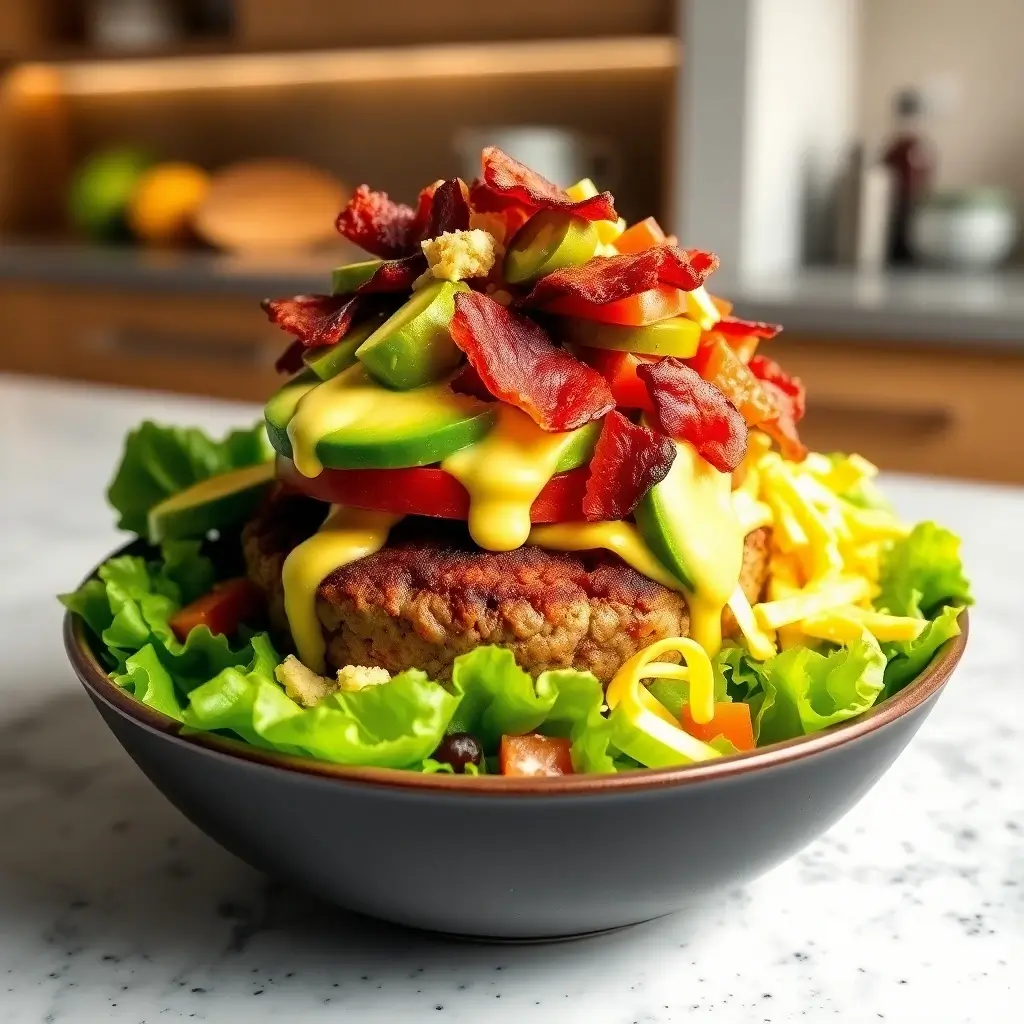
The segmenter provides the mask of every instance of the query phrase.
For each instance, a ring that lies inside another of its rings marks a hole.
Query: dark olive
[[[456,733],[446,736],[433,754],[433,759],[450,765],[456,774],[464,774],[469,763],[481,767],[484,759],[484,753],[481,745],[477,739],[468,733]]]

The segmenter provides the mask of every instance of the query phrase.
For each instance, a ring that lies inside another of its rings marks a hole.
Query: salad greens
[[[204,479],[230,471],[265,462],[274,456],[262,422],[250,429],[230,431],[222,441],[215,441],[200,429],[161,426],[147,420],[129,434],[121,464],[108,490],[108,501],[119,515],[118,528],[141,535],[146,535],[148,510],[163,500]]]
[[[505,648],[481,647],[456,659],[450,683],[435,682],[418,670],[405,671],[386,684],[333,692],[312,709],[290,699],[274,674],[281,660],[268,634],[241,630],[235,638],[212,634],[206,626],[195,626],[182,644],[168,623],[177,610],[205,593],[222,577],[207,540],[170,541],[144,555],[120,555],[105,562],[94,578],[60,600],[85,623],[98,656],[115,683],[152,708],[180,722],[186,730],[213,731],[243,739],[256,746],[346,764],[372,765],[432,772],[452,770],[430,757],[447,733],[470,732],[493,760],[502,735],[534,732],[571,739],[575,770],[609,772],[641,767],[618,749],[615,737],[624,724],[606,712],[601,684],[591,673],[569,670],[549,671],[532,680]],[[972,599],[961,563],[958,537],[933,523],[923,523],[889,547],[882,568],[877,606],[894,614],[928,617],[928,626],[915,640],[880,644],[868,634],[844,648],[825,643],[786,650],[760,663],[741,646],[726,646],[715,658],[715,701],[744,701],[751,707],[758,745],[809,734],[854,717],[899,690],[920,673],[944,643],[959,632],[958,613]],[[129,436],[125,455],[108,493],[123,528],[142,534],[151,505],[210,475],[264,461],[269,455],[262,427],[232,433],[217,443],[198,430],[163,428],[147,422]],[[686,680],[652,680],[649,692],[677,718],[688,697]],[[724,754],[734,750],[722,737],[710,742]]]

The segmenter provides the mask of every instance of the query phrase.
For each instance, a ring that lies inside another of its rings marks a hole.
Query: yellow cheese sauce
[[[359,363],[329,380],[312,387],[299,397],[295,412],[288,425],[288,434],[292,444],[294,465],[302,475],[312,478],[322,473],[323,465],[317,454],[317,443],[335,431],[346,430],[370,440],[384,430],[391,434],[404,430],[410,433],[427,428],[440,417],[464,407],[467,412],[481,405],[475,399],[453,394],[445,382],[405,391],[394,391],[376,384]]]
[[[565,551],[577,551],[603,549],[614,553],[639,573],[670,589],[684,591],[683,586],[661,563],[645,543],[634,525],[620,521],[590,523],[577,522],[536,526],[530,532],[528,542],[543,548]]]
[[[318,533],[294,548],[285,560],[282,572],[286,614],[299,659],[314,672],[324,673],[326,647],[321,624],[316,613],[316,596],[320,583],[336,569],[377,552],[386,543],[390,530],[403,517],[395,514],[360,510],[334,506]]]
[[[690,616],[690,636],[712,656],[720,649],[722,640],[721,623],[722,613],[735,591],[741,575],[745,534],[734,504],[731,476],[718,471],[703,459],[689,443],[677,441],[677,457],[665,482],[667,486],[661,508],[661,513],[679,517],[678,532],[673,542],[684,549],[689,579],[693,589],[687,593]]]
[[[486,550],[505,551],[517,548],[527,542],[531,529],[530,512],[533,502],[554,474],[564,451],[573,438],[573,432],[551,433],[543,430],[526,414],[510,405],[498,404],[495,425],[487,436],[475,444],[451,455],[441,463],[441,467],[461,482],[470,496],[469,531],[476,544]]]

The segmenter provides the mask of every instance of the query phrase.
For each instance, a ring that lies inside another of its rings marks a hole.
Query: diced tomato
[[[716,332],[707,332],[704,337],[696,355],[687,361],[706,381],[715,385],[733,403],[743,416],[749,427],[777,417],[778,412],[774,402],[759,381],[720,334]]]
[[[721,317],[725,318],[730,316],[734,307],[732,302],[712,295],[711,298],[713,303],[718,310]]]
[[[714,706],[714,716],[709,723],[698,724],[693,721],[689,705],[684,705],[682,709],[681,722],[684,732],[707,743],[721,735],[740,751],[752,750],[755,746],[750,709],[746,703],[716,702]]]
[[[618,300],[602,304],[594,303],[568,295],[553,300],[544,306],[544,311],[607,323],[629,326],[642,326],[685,314],[687,306],[686,291],[670,286],[661,285],[655,288],[637,293]]]
[[[534,733],[520,736],[502,735],[499,754],[500,774],[507,776],[560,776],[574,773],[571,757],[571,743],[569,739],[549,737]]]
[[[637,375],[637,367],[646,362],[656,361],[659,357],[612,350],[581,347],[575,351],[578,356],[601,373],[610,385],[617,407],[628,409],[638,409],[648,412],[653,412],[653,405],[646,387]]]
[[[658,245],[666,244],[666,235],[654,217],[649,217],[628,227],[613,243],[619,253],[635,253],[644,251]]]
[[[277,476],[290,488],[325,502],[400,514],[466,520],[469,508],[469,495],[461,483],[442,469],[435,467],[416,467],[393,469],[324,469],[315,479],[302,476],[290,460],[279,458]],[[544,523],[583,520],[582,509],[589,469],[583,466],[555,476],[547,483],[531,507],[531,520],[535,523]]]
[[[756,353],[761,340],[757,335],[749,335],[748,336],[729,339],[730,346],[739,358],[745,365],[749,365]]]
[[[234,635],[242,623],[261,615],[265,607],[265,596],[257,585],[247,578],[239,577],[219,583],[209,592],[178,611],[169,619],[169,624],[177,639],[184,643],[192,629],[204,624],[215,634]]]

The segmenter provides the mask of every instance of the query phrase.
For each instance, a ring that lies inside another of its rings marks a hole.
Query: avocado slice
[[[291,447],[287,432],[287,426],[294,414],[300,399],[321,382],[312,370],[306,369],[283,385],[267,402],[264,409],[264,416],[268,437],[273,448],[280,453],[290,455]]]
[[[594,256],[600,243],[598,233],[593,223],[558,211],[549,210],[536,213],[524,224],[511,240],[504,260],[504,276],[510,283],[524,283],[546,275],[565,267],[582,265]]]
[[[744,538],[731,498],[731,476],[715,470],[687,442],[676,442],[677,455],[667,476],[647,492],[634,511],[636,523],[647,545],[669,571],[683,583],[689,593],[721,608],[729,599],[738,582],[742,565]]]
[[[356,350],[386,319],[385,315],[380,314],[352,327],[342,339],[333,345],[306,349],[303,353],[303,362],[321,380],[328,380],[352,366],[356,361]]]
[[[450,337],[449,326],[454,315],[454,301],[456,293],[469,290],[463,282],[435,281],[419,289],[358,348],[356,356],[373,376],[388,387],[403,390],[411,389],[435,382],[448,374],[462,358],[461,352]]]
[[[240,523],[251,514],[264,492],[275,476],[275,466],[272,461],[235,470],[205,479],[184,490],[172,495],[150,509],[147,524],[150,543],[156,544],[164,541],[204,536],[208,531]]]
[[[394,391],[377,384],[358,364],[328,381],[296,394],[302,386],[298,380],[278,393],[267,407],[268,435],[276,452],[295,461],[299,469],[317,471],[317,464],[326,468],[398,468],[431,464],[483,438],[491,429],[495,415],[495,404],[451,392],[445,383],[404,391]]]
[[[605,323],[574,317],[563,317],[562,322],[562,336],[575,344],[590,347],[661,356],[692,357],[696,352],[700,342],[702,332],[701,325],[685,317],[674,317],[644,326],[625,326]]]
[[[344,295],[356,292],[359,287],[371,278],[384,261],[378,259],[349,264],[336,268],[332,273],[332,295]]]
[[[594,421],[576,429],[569,440],[561,455],[556,468],[556,473],[565,472],[589,463],[592,457],[601,429],[601,421]]]

